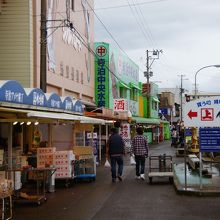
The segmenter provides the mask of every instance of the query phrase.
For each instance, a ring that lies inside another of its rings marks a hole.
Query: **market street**
[[[155,180],[151,186],[148,180],[143,181],[134,179],[135,175],[134,166],[130,166],[127,159],[124,174],[124,178],[122,182],[111,183],[110,169],[101,166],[97,168],[97,178],[95,182],[74,183],[71,187],[67,188],[62,187],[56,188],[56,192],[48,194],[48,201],[40,206],[33,204],[16,204],[14,211],[14,219],[19,220],[45,220],[49,219],[58,220],[62,219],[69,220],[82,220],[127,219],[135,219],[140,220],[145,219],[154,220],[170,220],[175,219],[184,220],[188,219],[199,220],[204,219],[209,220],[219,219],[220,213],[219,205],[220,201],[220,197],[202,197],[182,195],[177,194],[173,185],[166,178]],[[178,160],[183,160],[183,158],[175,158],[175,148],[170,148],[170,142],[169,141],[156,145],[150,146],[150,155],[168,154],[173,156],[174,162]]]

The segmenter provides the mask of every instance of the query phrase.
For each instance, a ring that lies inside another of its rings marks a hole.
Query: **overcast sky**
[[[158,85],[165,88],[180,86],[181,81],[179,75],[184,74],[183,87],[190,91],[194,90],[194,78],[196,71],[205,66],[220,64],[220,0],[95,0],[95,11],[97,15],[101,20],[125,53],[140,67],[140,81],[146,82],[146,78],[144,78],[143,73],[146,69],[146,49],[151,51],[154,49],[163,50],[163,54],[160,54],[160,58],[153,63],[152,68],[154,75],[150,80],[153,81],[162,81]],[[220,68],[211,67],[200,71],[197,76],[197,85],[200,92],[216,92],[220,93]],[[95,40],[108,42],[118,47],[112,38],[107,32],[101,23],[95,18]]]

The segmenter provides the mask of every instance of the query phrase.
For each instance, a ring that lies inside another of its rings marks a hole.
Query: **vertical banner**
[[[120,135],[121,135],[125,143],[125,146],[126,152],[130,152],[131,146],[131,137],[130,124],[125,122],[126,123],[121,123],[120,131]]]
[[[95,60],[95,95],[96,105],[99,107],[109,107],[109,83],[109,54],[108,49],[109,51],[109,45],[105,43],[96,43],[95,46],[96,55]]]

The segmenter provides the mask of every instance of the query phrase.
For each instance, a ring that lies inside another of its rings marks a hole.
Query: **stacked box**
[[[73,162],[75,159],[75,154],[74,156],[73,151],[69,150],[71,151],[57,151],[55,154],[55,165],[56,169],[55,178],[59,179],[60,178],[72,178],[74,175]]]
[[[55,155],[54,157],[56,150],[56,148],[38,148],[37,151],[37,167],[40,168],[50,167],[55,165]]]

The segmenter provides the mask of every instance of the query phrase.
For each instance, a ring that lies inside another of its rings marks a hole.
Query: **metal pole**
[[[147,55],[146,58],[147,58],[146,62],[147,76],[147,83],[149,86],[149,52],[147,49],[146,54]],[[149,87],[148,88],[149,90]]]
[[[8,169],[10,170],[14,167],[12,165],[13,163],[13,151],[12,153],[13,142],[12,137],[13,139],[13,125],[10,121],[10,123],[8,123],[8,150],[7,148],[8,152]],[[9,179],[11,179],[12,178],[11,173],[10,171],[10,176]]]
[[[45,0],[41,0],[41,39],[40,56],[40,87],[42,90],[42,91],[46,93],[47,75],[47,58],[46,54],[47,50],[46,51],[47,41],[47,35],[46,18],[46,7],[47,1]]]
[[[194,93],[196,99],[197,93],[197,74],[202,70],[206,68],[213,67],[220,68],[220,65],[207,65],[209,66],[205,66],[199,69],[195,74],[195,86],[194,84],[195,88],[195,89]]]
[[[147,117],[150,118],[150,86],[149,82],[150,84],[149,77],[150,79],[149,70],[149,52],[147,49],[146,54],[146,58],[147,58],[146,62],[147,76],[147,89],[148,87],[147,94]]]
[[[183,75],[181,75],[181,87],[180,90],[181,88],[180,93],[181,98],[180,96],[181,102],[181,113],[180,111],[181,115],[181,123],[183,120],[183,115],[182,117],[183,111],[182,112],[183,102],[182,98],[183,88],[183,84],[182,86],[183,82]]]
[[[99,125],[99,164],[101,164],[101,158],[102,152],[101,149],[102,151],[101,142],[101,127],[103,126]]]
[[[199,170],[200,176],[200,190],[202,190],[202,155],[201,150],[199,154],[200,168],[200,172]]]
[[[185,190],[187,190],[187,167],[186,163],[187,165],[186,156],[186,152],[187,154],[186,149],[186,144],[184,144],[184,172],[185,186]],[[183,76],[185,75],[181,75],[181,89],[180,93],[181,97],[181,124],[183,120],[183,109],[182,111],[183,105],[182,95],[183,91]]]
[[[182,97],[183,93],[183,77],[186,76],[181,74],[180,76],[181,78],[180,94],[180,105],[181,107],[180,112],[181,116],[180,114],[181,124],[183,120],[183,101]],[[186,149],[186,145],[184,143],[184,174],[185,186],[185,190],[187,190],[187,168],[186,153],[187,153]]]

